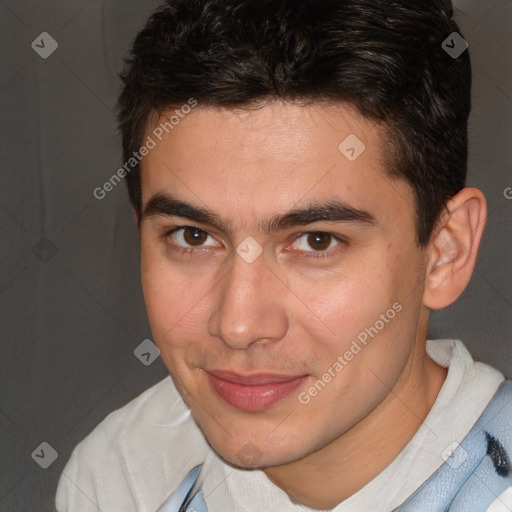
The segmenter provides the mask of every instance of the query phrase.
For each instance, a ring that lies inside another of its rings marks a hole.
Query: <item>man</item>
[[[265,511],[512,510],[508,431],[510,389],[499,371],[473,361],[460,340],[427,341],[429,311],[453,304],[470,280],[486,219],[486,201],[480,190],[464,187],[467,163],[467,130],[471,85],[469,56],[448,1],[298,0],[169,0],[150,20],[134,43],[119,104],[126,179],[140,234],[142,285],[153,336],[171,376],[109,416],[76,448],[62,476],[57,496],[58,511],[164,510]]]

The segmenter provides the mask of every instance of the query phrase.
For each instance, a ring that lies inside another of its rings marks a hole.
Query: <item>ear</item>
[[[487,209],[485,197],[479,189],[473,188],[464,188],[448,202],[429,244],[427,270],[423,300],[424,305],[431,309],[441,309],[453,303],[462,293],[469,282],[475,266],[478,250],[487,218]]]

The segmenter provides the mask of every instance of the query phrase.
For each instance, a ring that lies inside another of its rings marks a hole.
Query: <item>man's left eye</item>
[[[340,241],[333,235],[323,232],[312,232],[304,234],[294,241],[295,249],[308,252],[324,252],[340,244]]]

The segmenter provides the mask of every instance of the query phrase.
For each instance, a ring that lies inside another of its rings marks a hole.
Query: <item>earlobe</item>
[[[482,192],[475,188],[465,188],[449,201],[429,244],[428,253],[428,262],[423,303],[431,309],[440,309],[446,307],[455,301],[462,293],[469,282],[475,266],[479,246],[484,229],[487,215],[486,201]]]

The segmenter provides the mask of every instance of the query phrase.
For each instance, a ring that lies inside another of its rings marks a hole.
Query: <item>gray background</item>
[[[147,368],[134,357],[133,351],[145,338],[151,338],[140,289],[137,234],[123,184],[100,201],[93,197],[92,190],[105,182],[120,166],[120,147],[113,108],[119,88],[118,72],[132,39],[158,1],[134,0],[0,0],[0,339],[2,355],[0,381],[0,512],[52,511],[57,480],[74,446],[107,415],[167,375],[160,358]],[[433,316],[430,337],[457,337],[463,339],[476,357],[512,376],[512,292],[511,237],[512,200],[505,199],[504,190],[512,186],[512,0],[461,0],[455,3],[458,19],[472,55],[474,74],[474,106],[471,122],[471,148],[469,184],[479,186],[488,197],[490,215],[475,275],[467,290],[456,304]],[[47,469],[40,468],[30,455],[44,441],[58,451],[58,459]],[[46,30],[60,45],[48,59],[42,59],[30,46]]]

